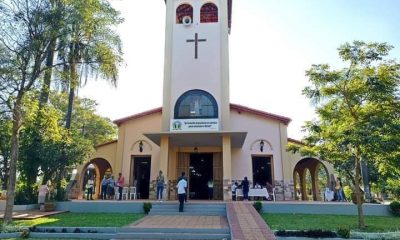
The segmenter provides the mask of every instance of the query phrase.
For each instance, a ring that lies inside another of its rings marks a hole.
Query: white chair
[[[272,192],[272,196],[274,203],[276,200],[275,191],[275,187],[273,187]]]
[[[132,196],[135,201],[137,197],[136,188],[137,187],[130,187],[129,190],[129,199],[132,200]]]
[[[128,200],[128,194],[129,188],[127,187],[123,187],[122,192],[122,199]]]
[[[268,192],[268,193],[272,198],[272,199],[275,203],[276,199],[275,194],[275,187],[273,187],[272,190],[272,192]]]
[[[117,200],[119,199],[119,190],[118,192],[119,188],[118,187],[114,187],[114,199]]]

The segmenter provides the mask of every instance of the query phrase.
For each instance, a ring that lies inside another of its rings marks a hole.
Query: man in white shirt
[[[178,191],[179,206],[179,212],[183,212],[184,203],[185,199],[187,184],[187,180],[186,182],[184,175],[185,177],[185,172],[182,172],[181,178],[180,179],[177,185]]]
[[[94,182],[92,178],[88,178],[90,179],[88,180],[86,185],[87,191],[87,200],[93,200],[92,193],[93,195]]]

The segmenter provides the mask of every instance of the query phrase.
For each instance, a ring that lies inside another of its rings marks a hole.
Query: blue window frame
[[[186,92],[179,97],[176,103],[174,110],[174,119],[197,119],[218,118],[218,105],[214,97],[209,93],[203,90],[194,89],[196,90],[191,90]]]

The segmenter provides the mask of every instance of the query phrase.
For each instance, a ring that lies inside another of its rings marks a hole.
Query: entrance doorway
[[[101,182],[104,176],[109,177],[112,175],[112,170],[111,166],[107,160],[101,158],[97,158],[91,160],[83,169],[81,173],[81,180],[80,184],[75,182],[70,182],[66,188],[73,189],[77,189],[72,191],[72,198],[81,198],[86,189],[87,180],[91,179],[94,181],[93,198],[97,199],[102,197],[100,196],[101,190]],[[74,192],[76,192],[76,196]]]
[[[149,197],[150,174],[151,168],[151,157],[133,157],[134,166],[133,173],[133,180],[134,178],[133,186],[137,187],[136,188],[136,191],[138,195],[138,198],[144,199],[148,199]]]
[[[208,186],[208,181],[213,179],[213,153],[194,153],[190,155],[189,178],[189,199],[209,199]]]
[[[267,182],[268,182],[273,185],[272,178],[272,160],[270,156],[253,156],[252,159],[253,180],[253,188],[256,183],[257,183],[262,186],[265,187]]]

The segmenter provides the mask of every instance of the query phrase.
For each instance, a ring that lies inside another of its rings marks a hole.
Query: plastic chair
[[[272,192],[268,192],[269,195],[272,196],[272,200],[275,202],[276,201],[275,192],[275,187],[273,187],[272,190]]]
[[[123,187],[122,192],[122,199],[128,200],[128,192],[129,188],[127,187]]]
[[[132,200],[132,196],[135,201],[137,197],[136,188],[137,187],[130,187],[129,190],[129,199]]]
[[[118,192],[119,188],[118,187],[114,187],[114,199],[117,200],[119,199],[119,190]]]

